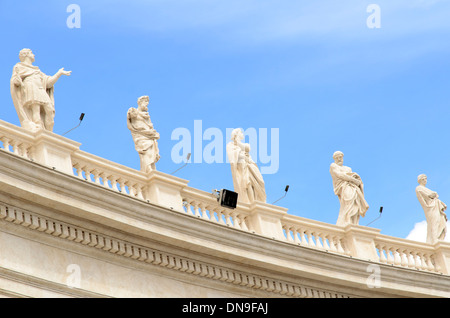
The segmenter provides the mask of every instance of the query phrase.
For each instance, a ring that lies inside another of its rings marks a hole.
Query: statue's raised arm
[[[42,129],[53,131],[55,113],[54,100],[54,85],[61,75],[69,76],[72,71],[66,71],[62,67],[54,76],[49,76],[45,74],[36,66],[31,64],[36,60],[33,52],[29,49],[22,49],[19,54],[20,62],[14,66],[10,83],[11,95],[22,127],[29,130],[34,131]]]

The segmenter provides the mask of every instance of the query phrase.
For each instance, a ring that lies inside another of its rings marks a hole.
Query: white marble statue
[[[53,131],[55,111],[54,102],[54,85],[61,75],[70,75],[72,71],[66,71],[62,67],[54,76],[49,76],[45,74],[36,66],[31,64],[36,60],[33,52],[29,49],[22,49],[19,54],[20,62],[14,66],[12,76],[10,82],[11,95],[22,127],[29,130],[34,131],[42,129]]]
[[[332,179],[334,193],[338,196],[340,204],[339,216],[336,224],[340,226],[345,226],[349,224],[358,225],[360,216],[364,217],[369,207],[364,197],[364,192],[363,183],[359,175],[351,170],[351,168],[343,165],[343,153],[337,150],[333,155],[334,162],[330,166],[330,172]]]
[[[242,129],[238,128],[232,131],[231,136],[231,142],[228,143],[226,147],[228,158],[230,163],[234,187],[234,191],[238,193],[240,202],[250,203],[256,201],[266,202],[265,184],[261,173],[258,167],[250,156],[250,145],[243,142],[244,136]]]
[[[441,201],[437,193],[427,188],[426,189],[427,180],[427,176],[424,174],[420,174],[417,179],[419,184],[416,188],[416,194],[419,201],[424,211],[426,217],[427,223],[427,233],[426,242],[432,244],[433,244],[440,240],[444,240],[447,230],[446,226],[447,218],[445,212],[446,208],[447,208],[446,204]]]
[[[135,149],[139,154],[141,171],[148,172],[156,170],[155,164],[160,158],[158,144],[157,140],[161,137],[159,134],[154,128],[148,112],[149,96],[143,96],[138,99],[138,107],[136,108],[131,107],[127,113],[127,126],[131,132],[135,145]]]

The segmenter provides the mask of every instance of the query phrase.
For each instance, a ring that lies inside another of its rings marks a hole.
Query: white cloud
[[[426,242],[427,228],[427,224],[426,220],[425,220],[415,224],[413,229],[410,232],[406,238],[412,240],[422,242]]]
[[[406,238],[412,240],[422,242],[426,242],[427,230],[427,224],[426,220],[425,220],[415,224],[413,229],[410,232]],[[450,242],[450,235],[448,232],[444,240],[445,241]],[[450,227],[450,222],[447,222],[447,228],[449,231]]]

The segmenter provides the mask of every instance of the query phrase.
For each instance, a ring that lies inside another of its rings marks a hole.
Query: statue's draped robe
[[[439,200],[438,195],[434,198],[430,198],[429,195],[434,192],[422,185],[416,186],[416,194],[419,201],[424,211],[426,217],[427,223],[427,235],[426,242],[432,244],[439,240],[444,240],[446,233],[446,224],[447,218],[445,212],[446,208],[447,208],[446,204]]]
[[[338,196],[340,203],[339,215],[336,224],[342,226],[349,224],[358,224],[360,216],[364,217],[367,210],[368,210],[369,206],[364,198],[363,185],[358,186],[342,177],[344,175],[351,177],[353,174],[350,167],[340,166],[333,162],[330,167],[330,172],[332,177],[334,193]]]
[[[256,200],[257,201],[266,202],[265,184],[261,173],[256,164],[244,150],[238,145],[233,142],[227,143],[227,152],[231,168],[234,188],[234,191],[239,194],[239,199],[244,202],[249,203]]]
[[[135,108],[129,108],[127,115],[127,126],[131,132],[135,144],[135,148],[140,156],[141,170],[147,172],[155,170],[155,163],[160,159],[157,141],[160,136],[153,127],[148,113],[142,112]]]
[[[14,66],[10,83],[11,95],[22,127],[29,129],[37,128],[35,126],[40,126],[51,131],[53,127],[54,107],[54,99],[53,86],[47,88],[50,77],[46,75],[36,66],[20,62]],[[39,122],[33,121],[31,109],[32,105],[38,105],[41,107],[40,116],[44,116],[44,118],[40,118]],[[19,86],[15,85],[16,81],[22,84]]]

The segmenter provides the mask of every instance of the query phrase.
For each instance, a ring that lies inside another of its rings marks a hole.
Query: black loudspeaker
[[[233,209],[236,208],[238,196],[238,193],[229,190],[223,189],[221,191],[220,189],[220,194],[218,200],[221,206],[222,206]]]

